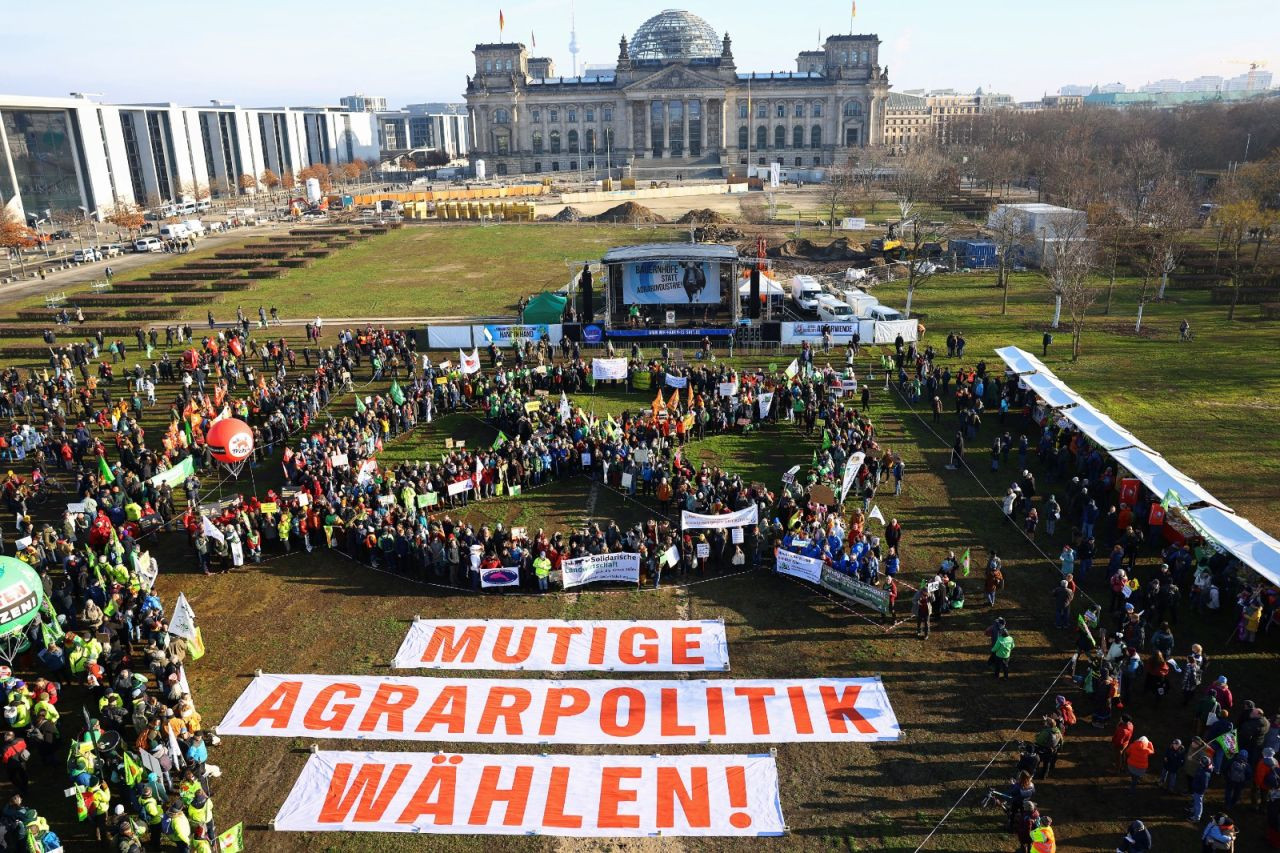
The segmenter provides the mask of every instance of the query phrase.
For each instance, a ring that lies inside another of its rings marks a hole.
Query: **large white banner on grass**
[[[821,580],[823,561],[780,548],[777,554],[777,559],[776,563],[778,572],[796,577],[818,584]]]
[[[577,744],[683,744],[876,741],[897,739],[901,731],[879,678],[664,680],[529,680],[297,674],[265,674],[256,676],[216,728],[220,735],[500,743]]]
[[[638,553],[605,553],[562,561],[562,587],[567,588],[595,582],[610,581],[637,583],[639,579],[640,558]]]
[[[592,363],[593,379],[598,380],[627,379],[627,358],[593,358]]]
[[[682,529],[704,529],[742,527],[748,525],[754,525],[758,523],[758,507],[753,504],[747,508],[730,513],[711,515],[682,511],[681,516]]]
[[[516,619],[460,620],[415,620],[393,661],[393,668],[415,668],[481,670],[638,671],[723,671],[729,668],[727,642],[722,620],[679,621],[675,620],[520,620]]]
[[[274,821],[276,831],[333,831],[576,836],[580,837],[727,836],[781,835],[785,828],[780,804],[776,764],[773,755],[578,756],[574,755],[508,755],[322,751],[312,754]]]

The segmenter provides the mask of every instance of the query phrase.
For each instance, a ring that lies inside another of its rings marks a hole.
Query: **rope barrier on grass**
[[[950,816],[973,790],[998,758],[1006,751],[1010,744],[1016,739],[1012,736],[1006,740],[972,781],[961,795],[915,849],[914,853],[920,853],[936,833],[946,822]],[[1040,696],[1022,719],[1014,730],[1014,735],[1017,735],[1055,687],[1058,680],[1064,675],[1071,665],[1069,661],[1056,676],[1053,681]]]

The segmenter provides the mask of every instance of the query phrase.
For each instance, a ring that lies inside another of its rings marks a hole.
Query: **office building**
[[[355,94],[342,97],[340,101],[341,106],[346,110],[354,112],[382,112],[387,110],[387,98],[380,96],[372,96],[361,94]]]

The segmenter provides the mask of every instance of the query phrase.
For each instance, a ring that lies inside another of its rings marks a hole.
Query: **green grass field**
[[[565,618],[724,618],[735,677],[881,675],[905,734],[897,744],[784,744],[778,750],[782,808],[793,834],[780,840],[673,839],[610,843],[495,836],[439,836],[272,833],[266,828],[305,761],[309,741],[227,737],[210,759],[224,770],[214,789],[219,825],[248,822],[250,850],[309,851],[686,851],[914,851],[1010,737],[1034,735],[1039,700],[1065,692],[1083,714],[1087,704],[1074,686],[1056,678],[1072,649],[1071,634],[1050,628],[1051,561],[1065,534],[1029,543],[1006,523],[987,492],[1003,493],[1010,473],[986,473],[986,452],[997,426],[989,416],[973,449],[978,475],[944,470],[953,419],[944,416],[940,440],[877,381],[872,414],[882,442],[902,453],[908,472],[903,496],[876,499],[905,528],[904,578],[915,584],[927,578],[948,551],[972,548],[976,566],[998,547],[1010,582],[995,611],[1007,618],[1019,642],[1011,680],[992,683],[981,632],[993,614],[978,606],[980,578],[966,581],[970,606],[922,644],[907,623],[886,634],[884,627],[797,582],[763,573],[655,591],[591,591],[523,597],[453,593],[388,576],[329,552],[283,557],[224,577],[196,575],[181,536],[160,544],[160,591],[167,602],[186,592],[204,629],[210,655],[188,669],[204,719],[216,724],[255,671],[382,674],[413,616]],[[1045,359],[1063,380],[1262,528],[1280,535],[1274,507],[1280,506],[1280,361],[1275,358],[1275,328],[1246,305],[1231,324],[1205,291],[1171,290],[1166,302],[1148,305],[1142,335],[1132,334],[1137,284],[1120,281],[1109,317],[1098,304],[1086,330],[1081,359],[1071,363],[1065,327]],[[243,294],[226,294],[214,313],[277,303],[285,314],[437,316],[510,312],[517,297],[563,284],[570,261],[596,257],[610,245],[681,237],[675,230],[541,225],[402,229],[358,245]],[[1160,849],[1195,849],[1192,827],[1180,818],[1186,798],[1162,794],[1149,781],[1132,797],[1111,767],[1109,735],[1082,725],[1072,732],[1058,771],[1037,797],[1059,826],[1059,850],[1081,853],[1112,849],[1130,819],[1141,816],[1154,829]],[[965,358],[944,363],[998,365],[992,348],[1012,343],[1037,353],[1053,305],[1037,275],[1016,275],[1006,316],[990,275],[939,275],[915,292],[913,308],[925,315],[926,341],[943,351],[948,330],[969,339]],[[453,514],[470,523],[564,529],[595,521],[636,522],[656,512],[653,502],[576,480],[470,506]],[[1254,647],[1223,643],[1235,621],[1229,613],[1197,618],[1184,608],[1175,631],[1179,651],[1199,641],[1242,699],[1251,697],[1270,712],[1276,709],[1274,637]],[[816,440],[786,423],[741,436],[724,434],[690,446],[687,454],[776,488],[782,471],[809,459]],[[925,849],[985,853],[1013,848],[996,814],[975,808],[987,786],[1003,785],[1014,760],[1001,754]],[[448,438],[488,446],[495,430],[466,413],[441,418],[387,444],[382,461],[439,457]],[[42,809],[71,845],[89,845],[58,793],[65,778],[57,769],[33,771]],[[1170,738],[1189,736],[1185,712],[1143,696],[1131,709],[1160,751]],[[600,415],[647,408],[651,392],[600,391],[573,400]],[[738,353],[737,364],[789,362],[791,353]],[[162,433],[168,410],[159,405],[143,418],[149,435]],[[878,288],[880,301],[899,307],[906,301],[901,283]],[[1240,809],[1235,816],[1254,839],[1261,823]],[[1196,338],[1179,345],[1176,328],[1187,317]],[[521,746],[464,746],[462,751],[526,751]],[[325,742],[325,749],[369,748],[367,743]],[[1097,576],[1084,591],[1106,602]],[[562,747],[572,753],[614,751],[606,747]],[[335,415],[353,405],[349,395],[334,402]],[[260,485],[272,481],[274,464],[257,474]],[[857,365],[860,378],[873,367],[866,353]],[[383,750],[434,748],[386,742]],[[1217,783],[1206,808],[1222,805]]]

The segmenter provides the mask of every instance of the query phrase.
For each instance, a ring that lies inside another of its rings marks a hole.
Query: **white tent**
[[[1082,399],[1076,405],[1062,411],[1062,416],[1077,427],[1090,441],[1109,452],[1122,448],[1135,446],[1147,450],[1153,450],[1109,417]]]
[[[1273,583],[1280,584],[1280,542],[1255,526],[1246,519],[1214,507],[1190,510],[1190,516],[1206,536],[1216,541],[1255,571]]]
[[[784,298],[786,291],[778,282],[762,274],[761,276],[760,289],[761,294],[777,298]],[[748,280],[740,286],[739,293],[741,298],[749,298],[751,289],[750,281]]]
[[[1176,492],[1182,504],[1188,506],[1203,503],[1224,509],[1229,509],[1199,484],[1172,466],[1161,456],[1135,447],[1111,451],[1110,455],[1121,465],[1128,470],[1159,499],[1163,499],[1170,489]]]
[[[1029,373],[1019,377],[1020,382],[1035,393],[1051,407],[1058,409],[1079,404],[1082,400],[1067,386],[1050,373]]]
[[[1017,374],[1023,374],[1036,372],[1051,375],[1051,371],[1037,358],[1032,354],[1014,346],[1009,346],[995,349],[996,354],[1004,361],[1010,370]]]

